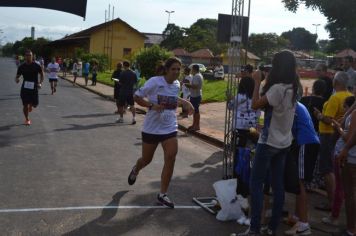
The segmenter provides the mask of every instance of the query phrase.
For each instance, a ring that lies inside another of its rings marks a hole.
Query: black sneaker
[[[139,175],[135,172],[136,166],[134,166],[131,171],[128,177],[128,183],[129,185],[133,185],[135,183],[137,175]]]
[[[136,124],[136,121],[137,120],[133,119],[131,124],[134,125]]]
[[[157,197],[158,203],[162,205],[166,206],[170,208],[174,208],[174,203],[170,200],[166,194],[160,195],[162,194],[158,194]]]

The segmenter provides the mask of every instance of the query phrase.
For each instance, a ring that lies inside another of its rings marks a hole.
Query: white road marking
[[[11,213],[30,212],[39,212],[60,211],[65,211],[86,210],[93,210],[114,209],[170,209],[164,206],[81,206],[79,207],[66,207],[46,208],[33,208],[13,209],[0,209],[0,214],[3,213]],[[199,206],[181,206],[177,205],[179,206],[175,206],[175,209],[201,209],[201,207]]]

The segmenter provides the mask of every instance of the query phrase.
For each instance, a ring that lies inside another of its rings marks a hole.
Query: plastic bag
[[[245,214],[241,211],[241,207],[238,200],[237,201],[236,192],[237,180],[235,179],[230,179],[228,180],[223,180],[215,182],[213,185],[216,195],[221,207],[221,209],[218,213],[216,217],[216,219],[221,221],[236,220]]]

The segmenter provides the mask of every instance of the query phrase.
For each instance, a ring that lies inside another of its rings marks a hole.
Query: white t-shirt
[[[188,99],[188,98],[190,95],[190,89],[188,88],[183,84],[182,87],[183,99]],[[192,81],[192,76],[190,75],[186,75],[188,76],[185,76],[184,80],[188,80],[190,84]]]
[[[252,100],[249,98],[244,94],[236,94],[238,95],[234,99],[229,102],[229,109],[233,109],[235,106],[235,119],[234,128],[236,129],[240,129],[247,130],[252,127],[256,128],[260,114],[260,111],[253,110],[251,106],[252,106]]]
[[[47,69],[49,72],[48,78],[58,79],[57,72],[61,71],[60,70],[60,68],[59,64],[55,62],[56,63],[51,63],[53,62],[49,63],[47,66]]]
[[[142,132],[152,134],[169,134],[177,131],[178,127],[176,112],[177,105],[180,88],[180,84],[178,80],[175,80],[172,84],[168,84],[163,76],[157,76],[149,79],[140,89],[135,92],[135,95],[141,97],[146,97],[151,103],[163,105],[165,108],[162,112],[158,112],[154,110],[149,110],[146,115],[143,125]]]
[[[264,120],[264,126],[259,139],[258,143],[266,144],[276,148],[286,148],[290,146],[292,142],[292,134],[291,130],[293,123],[295,111],[296,103],[292,103],[293,92],[292,85],[284,84],[279,83],[272,86],[266,93],[267,100],[270,106],[265,109]]]
[[[192,85],[196,85],[199,87],[197,88],[190,88],[190,96],[193,97],[197,97],[202,96],[203,77],[200,73],[194,74],[191,82]]]

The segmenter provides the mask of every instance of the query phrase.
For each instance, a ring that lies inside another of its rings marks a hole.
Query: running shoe
[[[138,174],[137,174],[135,170],[136,168],[136,166],[134,166],[131,171],[128,177],[128,183],[129,185],[133,185],[135,182]]]
[[[120,119],[117,119],[116,123],[123,123],[124,122],[123,118],[118,118]]]
[[[162,205],[166,206],[170,208],[174,208],[174,203],[170,200],[166,194],[158,194],[157,197],[158,203]]]
[[[321,221],[323,221],[321,222],[330,226],[338,227],[339,226],[339,222],[338,219],[335,218],[330,215],[326,217],[323,217]]]
[[[31,126],[31,121],[30,120],[26,120],[25,123],[25,125],[29,126],[30,124]]]
[[[135,125],[136,124],[136,120],[134,119],[132,119],[132,123],[130,124]]]
[[[303,228],[301,226],[298,221],[298,223],[297,223],[289,230],[285,231],[285,235],[312,235],[311,230],[309,225]]]

